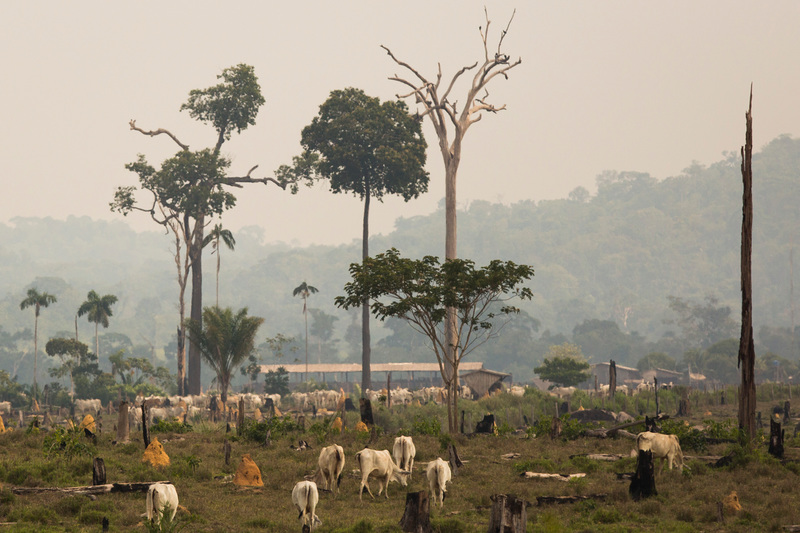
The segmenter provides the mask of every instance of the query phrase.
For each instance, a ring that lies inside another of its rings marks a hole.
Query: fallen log
[[[67,487],[10,487],[9,489],[12,493],[20,495],[50,492],[58,492],[74,494],[92,494],[115,493],[147,492],[150,486],[157,483],[171,484],[171,481],[158,481],[154,482],[116,483],[89,486]]]
[[[586,457],[589,459],[603,461],[615,461],[631,457],[631,454],[577,454],[573,455],[570,455],[570,459],[577,457]]]
[[[584,473],[567,474],[547,473],[525,472],[520,475],[527,479],[557,479],[563,481],[568,481],[574,478],[581,478],[587,475]]]
[[[589,499],[603,500],[608,496],[605,492],[596,494],[583,496],[537,496],[537,504],[540,506],[547,504],[558,504],[575,503],[580,501],[591,500]]]

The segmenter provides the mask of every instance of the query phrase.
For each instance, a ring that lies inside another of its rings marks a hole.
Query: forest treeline
[[[724,380],[736,378],[736,355],[731,338],[738,337],[741,299],[739,278],[742,186],[738,152],[731,152],[709,167],[694,163],[677,176],[659,180],[643,172],[605,171],[596,178],[596,193],[577,187],[566,199],[518,202],[507,206],[478,200],[459,212],[459,254],[481,266],[496,258],[534,266],[533,300],[517,303],[523,311],[501,330],[499,337],[475,350],[469,359],[483,361],[488,368],[513,373],[515,381],[527,381],[552,345],[576,344],[591,362],[611,360],[634,367],[645,357],[662,365],[704,371]],[[135,232],[122,221],[108,222],[73,216],[65,221],[43,218],[18,218],[0,228],[0,366],[21,382],[31,381],[34,313],[19,307],[31,287],[57,296],[58,301],[42,311],[39,320],[40,373],[54,363],[40,353],[47,338],[77,335],[92,346],[94,325],[75,314],[90,290],[118,296],[108,328],[100,331],[100,367],[110,370],[109,355],[119,349],[175,371],[175,335],[178,319],[176,274],[171,237],[159,231]],[[251,315],[265,318],[260,341],[280,335],[297,339],[282,348],[279,361],[274,355],[275,343],[262,343],[263,362],[302,360],[304,329],[302,302],[291,293],[304,280],[320,290],[309,298],[309,362],[360,362],[360,313],[342,311],[332,304],[349,279],[348,264],[361,260],[359,233],[348,245],[295,247],[280,243],[281,236],[251,225],[235,233],[236,250],[221,249],[220,305],[248,309]],[[762,377],[793,375],[798,359],[794,286],[800,279],[793,266],[800,200],[800,140],[781,135],[754,154],[753,317]],[[371,236],[372,254],[394,247],[407,257],[444,256],[444,207],[429,215],[398,219],[392,234]],[[432,360],[424,340],[401,321],[373,322],[373,362]],[[205,264],[204,305],[214,304],[216,259]],[[204,369],[204,385],[212,378]]]

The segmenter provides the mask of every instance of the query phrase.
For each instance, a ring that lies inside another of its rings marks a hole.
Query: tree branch
[[[189,146],[182,143],[177,139],[177,137],[167,130],[162,128],[152,131],[146,131],[136,126],[136,121],[132,119],[129,123],[130,129],[152,137],[161,134],[166,134],[177,144],[184,150],[188,150]]]

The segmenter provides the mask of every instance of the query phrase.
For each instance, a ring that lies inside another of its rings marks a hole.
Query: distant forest
[[[459,255],[481,266],[496,258],[534,266],[535,275],[529,285],[535,298],[518,304],[522,310],[495,338],[471,354],[467,360],[483,361],[487,368],[513,373],[515,383],[528,381],[553,345],[575,344],[591,363],[613,359],[620,365],[688,368],[725,381],[735,381],[740,315],[740,257],[742,184],[738,151],[707,167],[694,163],[679,175],[661,180],[642,172],[606,171],[598,176],[595,195],[580,186],[565,199],[519,202],[508,206],[478,200],[459,213]],[[94,350],[94,325],[75,313],[90,291],[118,296],[108,330],[101,327],[100,352],[101,370],[110,371],[109,355],[119,349],[175,371],[178,290],[171,237],[156,230],[136,233],[123,222],[94,221],[82,216],[60,221],[47,218],[18,218],[0,229],[0,368],[23,383],[32,381],[34,312],[19,305],[31,287],[55,295],[59,301],[42,310],[39,320],[39,382],[47,382],[46,369],[54,363],[43,352],[47,338],[76,335]],[[220,306],[249,309],[249,314],[266,318],[259,338],[294,337],[278,360],[266,341],[260,348],[263,363],[303,360],[304,328],[301,300],[291,294],[303,280],[320,290],[309,297],[309,362],[360,362],[360,312],[344,312],[332,304],[349,278],[348,265],[360,258],[360,241],[340,246],[294,247],[264,242],[281,238],[253,225],[235,233],[236,251],[221,247]],[[781,135],[754,155],[753,314],[761,379],[785,379],[798,372],[800,330],[796,325],[794,288],[800,278],[793,265],[800,204],[800,140]],[[398,219],[393,233],[371,237],[370,249],[374,254],[395,247],[406,257],[444,256],[444,207],[429,215]],[[373,362],[433,360],[424,340],[401,321],[373,322]],[[204,305],[214,305],[216,257],[208,246],[204,262]],[[203,369],[204,388],[212,373]]]

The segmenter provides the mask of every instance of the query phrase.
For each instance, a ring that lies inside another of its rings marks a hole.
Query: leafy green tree
[[[75,390],[73,376],[74,371],[82,366],[92,361],[97,359],[96,355],[89,354],[87,345],[77,340],[69,338],[53,338],[48,341],[46,345],[46,353],[50,356],[58,357],[61,362],[61,366],[49,370],[51,377],[62,378],[69,375],[70,387],[70,396],[74,396]]]
[[[278,367],[277,371],[269,370],[265,376],[265,381],[264,392],[267,394],[279,394],[283,396],[290,393],[289,384],[289,378],[288,371],[282,366]]]
[[[46,292],[41,293],[35,288],[30,288],[27,292],[26,298],[20,304],[20,309],[24,310],[29,307],[33,307],[35,316],[34,339],[34,354],[33,391],[33,396],[36,400],[37,392],[37,365],[38,343],[38,319],[42,308],[46,308],[52,303],[57,303],[57,297]]]
[[[110,294],[101,297],[92,289],[87,295],[87,300],[80,305],[77,315],[80,317],[87,314],[88,321],[95,324],[95,355],[99,358],[99,325],[103,325],[104,329],[109,327],[109,319],[112,315],[112,307],[118,300],[117,296]]]
[[[683,337],[688,344],[687,348],[694,347],[704,349],[721,340],[733,337],[737,335],[738,324],[730,317],[731,311],[730,306],[719,306],[719,301],[717,297],[712,295],[707,295],[703,304],[696,303],[673,296],[668,296],[669,308],[678,317],[665,321],[669,324],[676,324],[681,328]]]
[[[230,231],[223,228],[221,224],[216,224],[210,232],[204,238],[203,243],[203,247],[212,244],[212,254],[216,254],[217,258],[216,271],[216,306],[219,306],[219,286],[220,256],[220,243],[224,244],[228,249],[233,251],[236,243],[235,239]]]
[[[369,218],[371,199],[381,201],[385,194],[401,195],[406,202],[428,191],[429,174],[424,170],[427,147],[418,118],[409,115],[406,104],[401,101],[380,102],[378,98],[368,96],[360,89],[349,88],[331,92],[329,97],[320,107],[319,114],[302,132],[301,143],[305,151],[300,159],[315,162],[311,169],[313,176],[328,179],[333,193],[350,192],[364,201],[362,233],[362,260],[369,256]],[[369,318],[369,302],[365,300],[362,304],[362,391],[370,387],[371,377],[370,369],[371,353]]]
[[[154,394],[161,394],[165,391],[169,391],[174,382],[174,378],[165,367],[154,367],[146,358],[132,357],[125,357],[125,352],[121,350],[108,357],[112,364],[112,376],[120,378],[119,388],[122,395],[129,398],[140,393],[145,395]]]
[[[249,317],[247,308],[243,308],[235,314],[230,308],[221,309],[216,307],[205,307],[203,314],[203,324],[189,318],[187,325],[189,336],[192,342],[198,346],[204,359],[216,374],[217,383],[220,388],[220,398],[224,405],[227,400],[227,393],[233,373],[254,351],[256,334],[264,319],[259,317]]]
[[[485,267],[476,269],[472,261],[461,259],[446,260],[442,265],[437,257],[427,256],[420,260],[402,258],[395,248],[350,266],[352,280],[345,285],[346,296],[335,297],[336,305],[345,309],[359,307],[365,299],[370,299],[372,313],[380,320],[392,317],[404,318],[414,328],[428,338],[439,365],[445,387],[449,390],[448,401],[449,433],[457,433],[458,370],[461,360],[473,350],[497,334],[511,314],[519,312],[517,308],[507,304],[511,298],[532,299],[531,289],[518,286],[533,276],[533,269],[529,266],[495,260]],[[456,350],[447,350],[444,323],[448,308],[457,311],[457,338],[460,343]],[[497,303],[503,304],[498,311],[493,311],[492,306]],[[457,354],[455,359],[446,361],[447,354]]]
[[[284,189],[292,178],[285,173],[276,178],[268,177],[258,178],[250,176],[257,166],[252,167],[244,176],[227,175],[231,160],[221,155],[221,147],[231,136],[234,131],[238,133],[255,124],[256,115],[265,101],[252,66],[241,64],[225,69],[218,77],[223,82],[205,89],[190,90],[188,101],[180,107],[196,120],[211,125],[217,134],[213,148],[193,151],[174,134],[162,128],[152,131],[140,129],[134,121],[129,122],[131,129],[147,136],[166,135],[181,148],[177,154],[163,163],[160,170],[155,170],[141,154],[136,162],[128,164],[126,168],[139,176],[140,189],[147,192],[148,200],[140,203],[135,197],[136,187],[119,187],[110,208],[125,215],[134,210],[148,213],[154,221],[171,231],[175,238],[175,256],[178,267],[180,326],[180,339],[178,343],[178,385],[180,393],[184,395],[185,355],[183,350],[185,335],[184,295],[190,269],[192,278],[191,319],[202,325],[202,252],[206,218],[220,215],[235,204],[236,197],[226,190],[225,186],[241,187],[245,183],[272,183]],[[201,386],[200,357],[198,346],[190,345],[188,377],[189,393],[199,395]]]
[[[18,383],[16,379],[12,379],[8,371],[0,370],[0,401],[9,401],[16,407],[22,406],[25,401],[24,390],[23,386]]]
[[[332,339],[335,332],[335,322],[339,320],[338,316],[333,315],[326,313],[320,309],[308,308],[312,317],[312,321],[310,331],[311,336],[317,340],[317,345],[318,357],[321,357],[324,345],[328,351],[332,351],[333,347],[336,343],[336,339]]]
[[[584,357],[579,346],[568,343],[551,347],[541,366],[534,368],[534,372],[542,379],[550,382],[557,386],[568,387],[577,385],[589,379],[591,367]]]
[[[258,375],[261,371],[261,363],[264,359],[264,355],[268,352],[276,359],[281,360],[285,357],[286,352],[293,353],[298,352],[297,340],[293,337],[289,337],[283,334],[279,333],[274,337],[267,337],[264,342],[257,347],[256,351],[248,356],[249,365],[241,368],[241,373],[250,377],[251,382],[257,380]]]
[[[308,316],[307,300],[310,295],[318,292],[318,290],[315,286],[308,285],[306,281],[303,281],[300,285],[293,290],[293,296],[300,296],[303,301],[303,313],[305,321],[305,360],[306,370],[304,380],[307,379],[308,369]]]

